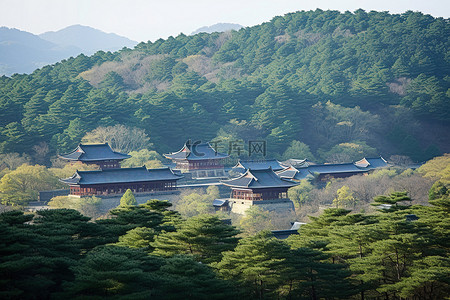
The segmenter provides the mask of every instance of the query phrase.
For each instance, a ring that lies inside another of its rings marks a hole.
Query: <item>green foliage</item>
[[[337,208],[354,207],[357,201],[353,195],[353,192],[350,191],[349,187],[344,185],[344,186],[337,190],[337,197],[333,199],[333,203],[336,207]]]
[[[427,162],[418,169],[418,172],[423,174],[424,177],[437,178],[444,184],[450,185],[450,154],[446,154],[443,156],[437,157]]]
[[[59,168],[49,168],[49,171],[59,178],[67,178],[73,175],[77,170],[80,171],[98,170],[100,168],[96,165],[92,165],[84,164],[80,162],[75,162],[77,163],[68,163],[63,166],[65,167]]]
[[[119,207],[110,211],[111,218],[107,219],[98,220],[97,223],[107,226],[110,235],[116,239],[120,236],[124,235],[128,231],[137,227],[144,227],[151,228],[159,232],[163,230],[168,231],[173,231],[175,226],[180,222],[180,216],[177,212],[166,210],[172,205],[166,201],[154,200],[150,200],[143,204]]]
[[[262,299],[266,298],[266,293],[272,297],[278,286],[282,284],[283,278],[287,273],[287,265],[286,261],[289,254],[289,247],[282,242],[274,238],[267,232],[262,232],[257,235],[240,240],[238,245],[234,251],[225,252],[222,260],[214,266],[222,277],[226,279],[235,281],[245,290],[247,295],[255,299]]]
[[[38,165],[32,166],[25,164],[10,172],[1,178],[0,183],[0,197],[2,204],[15,206],[20,205],[24,205],[33,200],[37,200],[39,191],[46,190],[50,190],[58,187],[58,178],[48,171],[47,167]]]
[[[102,236],[103,232],[102,228],[96,224],[88,222],[89,218],[83,216],[73,210],[56,209],[40,211],[31,224],[27,223],[35,216],[31,215],[25,215],[21,212],[15,211],[0,214],[0,229],[2,236],[2,243],[0,247],[0,277],[1,286],[0,297],[12,299],[32,299],[37,296],[47,298],[61,291],[63,282],[73,280],[73,275],[69,267],[76,265],[81,253],[89,251],[94,247],[105,242]]]
[[[309,194],[314,188],[314,187],[309,181],[305,180],[301,180],[299,185],[293,187],[288,190],[288,195],[289,199],[293,201],[295,208],[298,209],[309,202],[310,200],[310,194]]]
[[[288,299],[419,298],[443,299],[448,296],[450,262],[448,258],[449,244],[449,201],[444,184],[438,182],[432,190],[431,206],[405,206],[373,215],[351,214],[349,210],[337,208],[327,209],[319,217],[311,217],[311,222],[301,227],[298,235],[293,235],[284,241],[274,238],[269,231],[239,239],[235,236],[239,233],[233,226],[226,225],[215,216],[198,216],[181,221],[178,213],[168,210],[171,204],[166,201],[151,200],[144,204],[112,210],[112,218],[93,222],[75,210],[67,209],[41,210],[34,214],[28,214],[15,210],[0,214],[0,232],[2,239],[0,246],[0,297],[10,299],[59,298],[82,299],[86,298],[179,299],[233,299],[237,298],[264,299]],[[409,199],[406,194],[397,192],[387,196],[377,197],[378,203],[395,205]]]
[[[394,211],[408,209],[409,205],[404,203],[404,201],[409,201],[410,203],[411,199],[407,194],[407,192],[394,192],[387,196],[382,195],[374,198],[374,203],[372,205],[379,207],[381,205],[388,205],[384,207],[380,207],[379,210],[384,212],[389,211],[389,212]]]
[[[315,161],[315,158],[311,151],[309,146],[299,141],[293,140],[289,146],[283,154],[282,157],[283,160],[287,160],[292,158],[297,159],[307,159],[310,161]]]
[[[161,167],[163,166],[161,162],[162,158],[156,151],[151,151],[147,149],[142,149],[138,151],[132,151],[128,153],[131,157],[121,162],[121,166],[124,167],[140,167],[145,165],[148,168],[156,168]]]
[[[117,297],[115,298],[128,297],[131,299],[147,299],[155,295],[155,290],[161,280],[152,273],[160,268],[161,261],[156,258],[148,256],[145,252],[138,250],[122,247],[108,246],[96,249],[87,254],[73,270],[75,276],[74,280],[66,284],[65,291],[61,296],[80,299],[90,297]]]
[[[235,298],[237,293],[232,285],[227,281],[217,278],[216,274],[206,265],[200,263],[187,256],[177,255],[165,260],[165,264],[160,269],[158,274],[163,280],[160,294],[163,299],[231,299]]]
[[[322,158],[326,161],[330,163],[342,163],[356,161],[364,157],[372,157],[376,156],[376,150],[365,143],[365,142],[354,141],[347,143],[341,143],[332,147],[330,150],[321,154]]]
[[[255,205],[254,205],[245,211],[245,215],[240,221],[240,226],[243,230],[246,235],[253,235],[263,230],[268,230],[272,229],[272,224],[270,219],[269,212]]]
[[[121,197],[120,202],[120,206],[123,207],[137,205],[137,202],[131,190],[132,189],[127,189],[123,196]]]
[[[155,230],[151,228],[141,227],[137,227],[130,230],[124,235],[119,237],[119,241],[113,245],[124,247],[142,249],[149,252],[153,249],[150,245],[154,238]]]
[[[310,298],[315,299],[333,297],[345,299],[355,293],[348,279],[351,273],[339,264],[332,264],[325,261],[329,256],[319,251],[307,248],[290,249],[286,243],[276,239],[267,232],[262,232],[254,236],[242,239],[234,251],[229,251],[225,253],[222,260],[214,266],[223,278],[235,281],[243,291],[243,295],[255,299],[270,299],[282,296],[288,298]]]
[[[240,232],[232,226],[227,225],[215,216],[207,215],[200,215],[188,219],[177,226],[175,232],[163,232],[155,237],[155,241],[151,244],[155,249],[152,254],[165,257],[170,257],[179,254],[184,254],[189,255],[198,261],[207,263],[220,261],[222,256],[222,252],[234,249],[237,243],[236,235]]]
[[[98,208],[101,203],[101,199],[94,196],[88,197],[79,198],[67,196],[56,196],[51,199],[47,204],[49,206],[53,208],[60,208],[73,209],[78,211],[82,214],[89,217],[93,218],[97,217],[99,213]]]
[[[209,186],[207,189],[205,194],[201,191],[195,192],[188,195],[182,197],[177,204],[176,208],[183,216],[190,217],[195,216],[201,214],[208,214],[214,213],[214,208],[212,205],[213,200],[218,198],[219,194],[218,186]]]

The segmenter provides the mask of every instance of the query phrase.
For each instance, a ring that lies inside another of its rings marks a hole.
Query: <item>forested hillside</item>
[[[417,12],[409,12],[399,15],[359,10],[354,13],[316,10],[279,16],[261,25],[230,32],[171,37],[137,45],[133,50],[125,49],[114,53],[99,52],[89,57],[81,55],[41,69],[31,74],[0,78],[0,153],[15,152],[31,153],[34,145],[49,145],[49,155],[73,149],[85,133],[98,127],[119,124],[144,129],[158,152],[176,151],[187,138],[224,141],[265,139],[270,156],[282,157],[294,152],[298,159],[308,155],[319,161],[354,159],[367,155],[405,155],[418,162],[450,150],[448,129],[450,117],[450,61],[449,50],[450,26],[447,19],[437,18]]]

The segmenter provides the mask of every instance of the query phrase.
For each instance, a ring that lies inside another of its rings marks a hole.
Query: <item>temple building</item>
[[[231,187],[231,194],[229,199],[216,199],[215,203],[216,209],[223,209],[225,205],[234,213],[242,214],[253,205],[257,205],[265,210],[274,211],[292,211],[294,208],[292,201],[288,198],[287,192],[289,188],[299,184],[289,180],[281,178],[269,167],[265,169],[248,169],[245,173],[238,177],[233,179],[221,181],[223,185]]]
[[[217,152],[209,143],[201,143],[200,141],[192,143],[188,140],[180,151],[168,154],[164,154],[165,157],[173,161],[176,165],[175,169],[191,173],[193,178],[226,177],[223,160],[229,157],[227,154]]]
[[[67,154],[59,155],[59,157],[65,160],[72,162],[76,162],[78,161],[87,164],[93,164],[97,165],[102,169],[107,169],[120,168],[120,162],[123,160],[131,157],[130,155],[118,152],[112,150],[108,143],[103,144],[79,144],[78,147],[71,152]]]
[[[255,170],[260,169],[265,169],[270,168],[275,172],[285,169],[286,169],[286,166],[282,164],[277,160],[273,159],[274,160],[253,160],[243,161],[239,160],[237,164],[232,168],[235,171],[240,173],[244,173],[249,169]]]
[[[135,193],[162,192],[174,191],[177,186],[177,181],[184,176],[176,174],[169,168],[148,169],[144,166],[136,168],[125,168],[109,169],[89,171],[77,171],[72,177],[65,179],[60,179],[60,181],[70,185],[70,196],[91,196],[122,195],[127,189],[131,189]]]

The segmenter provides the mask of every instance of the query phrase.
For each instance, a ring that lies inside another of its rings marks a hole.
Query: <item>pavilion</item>
[[[102,169],[107,169],[120,168],[120,162],[123,160],[131,157],[130,155],[118,152],[112,150],[108,143],[102,144],[79,144],[78,147],[71,152],[67,154],[59,155],[60,158],[67,160],[71,162],[76,162],[78,161],[87,164],[93,164],[97,165]]]
[[[270,167],[265,169],[248,169],[245,173],[238,177],[233,179],[221,181],[223,185],[231,187],[231,194],[227,204],[233,213],[244,214],[247,209],[254,205],[257,205],[264,209],[272,211],[280,211],[293,210],[294,207],[292,201],[288,198],[287,189],[299,184],[288,179],[280,178]],[[219,204],[224,205],[225,201],[216,201],[217,205]]]
[[[163,155],[177,164],[176,165],[175,169],[191,173],[193,178],[201,178],[226,177],[223,160],[229,157],[227,154],[217,152],[209,143],[201,143],[201,141],[192,142],[188,140],[181,149],[177,152],[166,154]]]

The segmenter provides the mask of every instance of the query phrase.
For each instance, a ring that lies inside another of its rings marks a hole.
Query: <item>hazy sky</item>
[[[79,24],[93,27],[106,32],[112,32],[137,41],[155,40],[159,38],[166,38],[171,35],[176,36],[181,32],[188,34],[200,27],[207,26],[217,23],[236,23],[246,26],[252,26],[267,21],[275,16],[300,10],[329,9],[344,11],[348,10],[353,11],[359,8],[367,10],[388,11],[392,13],[401,13],[407,10],[420,11],[434,16],[448,18],[450,14],[450,0],[381,0],[373,1],[359,0],[223,0],[73,0],[0,0],[0,26],[16,28],[38,34],[48,31],[55,31],[74,24]]]

